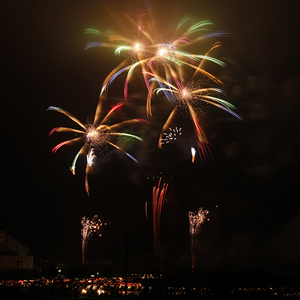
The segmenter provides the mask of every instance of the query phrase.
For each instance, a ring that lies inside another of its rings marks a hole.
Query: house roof
[[[30,250],[28,247],[17,238],[13,235],[7,230],[2,228],[0,228],[0,233],[3,232],[7,233],[9,235],[14,239],[25,248],[28,250]]]

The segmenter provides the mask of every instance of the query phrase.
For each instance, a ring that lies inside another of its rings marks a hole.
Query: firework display
[[[142,141],[139,136],[117,131],[124,125],[143,121],[139,119],[128,120],[114,125],[108,125],[109,119],[113,112],[122,107],[124,103],[120,103],[112,108],[102,120],[103,108],[103,103],[109,101],[108,93],[113,82],[121,74],[127,72],[124,85],[124,100],[128,98],[128,84],[134,77],[142,75],[145,85],[146,111],[149,119],[152,115],[152,99],[157,96],[163,95],[171,105],[171,111],[161,130],[158,140],[158,147],[162,149],[162,145],[176,139],[177,134],[181,135],[181,129],[171,129],[171,122],[175,115],[184,111],[189,115],[195,130],[195,136],[200,156],[202,160],[210,156],[206,135],[203,130],[201,116],[199,112],[200,106],[209,104],[217,107],[240,119],[239,115],[234,112],[235,108],[231,103],[217,96],[225,94],[219,86],[224,83],[204,67],[210,64],[224,68],[226,63],[210,55],[221,46],[221,42],[214,42],[203,54],[199,53],[188,52],[189,48],[193,49],[204,40],[226,35],[224,32],[211,32],[209,28],[214,24],[208,20],[192,23],[191,17],[184,17],[178,24],[173,33],[166,36],[157,27],[157,23],[149,17],[145,11],[140,11],[136,22],[126,13],[122,14],[133,29],[129,31],[132,36],[123,36],[111,30],[101,31],[94,29],[87,29],[86,34],[99,37],[100,42],[91,42],[87,44],[85,50],[96,47],[109,47],[113,49],[115,54],[125,56],[124,60],[109,73],[103,82],[93,124],[85,125],[65,110],[51,105],[48,109],[63,113],[80,126],[82,130],[63,127],[56,128],[51,131],[50,135],[54,132],[71,132],[81,136],[62,142],[52,149],[54,153],[64,145],[80,142],[84,143],[72,162],[71,170],[74,175],[76,162],[79,155],[84,153],[87,157],[86,172],[86,189],[89,193],[88,176],[99,150],[109,145],[122,151],[129,157],[137,163],[136,159],[111,140],[115,136],[125,136]],[[107,7],[106,8],[110,15],[115,16],[112,11]],[[192,162],[194,162],[195,156],[194,150],[192,150]],[[168,127],[171,132],[166,134]]]
[[[86,253],[88,242],[92,237],[95,232],[98,231],[103,224],[99,218],[98,219],[98,215],[93,215],[95,216],[91,219],[88,217],[82,217],[81,222],[81,231],[82,251],[82,263],[84,264],[86,256]]]
[[[88,37],[97,40],[86,44],[85,51],[96,51],[101,53],[101,48],[109,48],[114,50],[114,54],[123,57],[122,61],[118,63],[112,63],[112,70],[105,78],[100,88],[100,93],[93,122],[84,124],[67,111],[55,106],[49,106],[47,110],[58,112],[66,116],[77,124],[80,128],[57,127],[50,131],[49,136],[55,132],[72,133],[76,137],[64,141],[55,146],[52,151],[56,153],[62,146],[77,144],[81,145],[70,168],[71,172],[75,175],[76,163],[80,155],[84,155],[86,159],[85,180],[85,188],[88,195],[90,190],[88,177],[97,161],[97,157],[108,149],[117,149],[129,157],[133,162],[138,162],[136,158],[127,152],[119,140],[126,138],[132,141],[143,141],[149,137],[141,137],[127,131],[131,129],[133,124],[139,127],[141,123],[147,122],[151,132],[149,139],[157,132],[156,142],[159,152],[167,144],[171,142],[178,143],[177,139],[184,131],[186,136],[190,135],[182,123],[175,123],[173,119],[185,115],[192,126],[192,138],[196,141],[186,145],[193,164],[197,153],[202,162],[211,155],[206,134],[203,129],[205,121],[203,115],[209,107],[214,106],[228,113],[234,118],[242,119],[235,111],[235,106],[223,99],[226,95],[222,88],[223,82],[211,71],[224,68],[227,64],[212,55],[221,47],[221,43],[211,40],[227,34],[223,32],[210,32],[212,22],[208,20],[192,23],[192,17],[184,17],[173,30],[171,34],[164,34],[156,21],[151,19],[147,13],[141,10],[136,21],[126,13],[122,13],[126,20],[123,30],[129,36],[124,36],[111,30],[101,31],[90,28],[85,31]],[[160,178],[157,186],[153,187],[152,200],[154,248],[158,250],[158,244],[162,210],[165,202],[168,185]],[[202,224],[206,219],[207,211],[200,207],[197,213],[189,211],[190,237],[193,269],[195,262],[197,239]],[[84,263],[88,240],[101,225],[100,220],[96,214],[93,219],[83,217],[81,222],[82,248],[82,262]],[[135,107],[130,97],[138,84],[139,100],[142,104],[143,113],[149,121],[139,118],[125,120],[111,124],[118,116],[117,112],[128,105],[133,113],[141,113],[140,107]],[[110,103],[110,92],[122,80],[121,95],[124,99],[118,105],[110,105],[111,109],[106,113],[104,102],[107,108]],[[157,131],[152,131],[150,121],[164,114],[159,113],[160,102],[167,108],[166,119],[159,120],[160,125]],[[212,44],[201,53],[195,53],[203,41],[207,42]],[[147,205],[146,201],[145,212],[148,220]],[[113,12],[106,7],[110,15],[114,16]],[[131,30],[127,29],[128,22]],[[120,21],[117,17],[113,19]]]
[[[188,215],[189,219],[189,225],[190,237],[191,249],[192,265],[192,269],[194,269],[195,262],[196,256],[197,241],[197,237],[199,233],[201,230],[201,226],[207,218],[208,217],[206,217],[209,212],[210,211],[205,210],[204,211],[202,207],[195,212],[193,211],[189,211]]]

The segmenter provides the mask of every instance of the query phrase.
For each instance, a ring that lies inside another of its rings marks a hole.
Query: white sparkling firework
[[[91,149],[87,156],[87,162],[90,168],[92,166],[93,162],[95,155],[94,157],[94,153],[93,149]]]
[[[179,135],[180,136],[182,133],[182,128],[179,128],[175,127],[174,129],[170,128],[169,129],[170,132],[169,133],[165,133],[164,131],[163,136],[161,139],[161,144],[167,144],[172,141],[175,141]]]
[[[98,217],[98,215],[93,215],[95,216],[91,219],[88,217],[82,217],[81,222],[81,231],[82,251],[82,263],[86,262],[85,261],[86,252],[87,248],[88,242],[92,237],[95,232],[100,229],[100,226],[104,225]]]
[[[192,269],[194,269],[195,260],[196,256],[197,238],[197,237],[201,230],[201,225],[206,219],[208,220],[206,216],[210,212],[207,210],[203,210],[202,206],[201,208],[198,209],[198,213],[197,211],[189,211],[188,215],[189,217],[190,240],[191,244],[192,264]]]

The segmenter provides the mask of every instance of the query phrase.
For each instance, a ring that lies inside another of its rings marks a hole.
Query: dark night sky
[[[108,50],[99,48],[84,51],[85,44],[92,40],[83,31],[88,28],[121,30],[107,14],[102,4],[106,2],[119,15],[123,9],[134,17],[147,1],[73,1],[11,1],[2,7],[2,122],[2,195],[0,215],[0,224],[27,245],[35,257],[64,262],[79,263],[81,258],[80,217],[97,214],[107,225],[101,238],[95,238],[90,244],[90,259],[108,259],[111,252],[120,251],[124,234],[128,232],[132,257],[152,252],[152,230],[144,215],[144,203],[151,200],[152,187],[156,181],[147,180],[147,176],[161,173],[170,186],[162,221],[162,253],[167,256],[173,253],[178,263],[189,264],[187,212],[202,206],[210,211],[210,222],[205,223],[201,232],[198,262],[200,268],[220,267],[224,264],[237,263],[243,267],[269,265],[270,269],[295,270],[300,264],[299,256],[300,250],[299,240],[300,212],[297,187],[299,138],[298,106],[300,81],[298,63],[299,44],[297,40],[299,21],[296,8],[286,2],[276,5],[274,1],[179,1],[148,1],[153,15],[164,28],[175,26],[183,16],[190,13],[196,21],[210,19],[215,23],[214,30],[231,32],[226,39],[222,38],[223,46],[220,56],[228,63],[223,76],[228,101],[236,106],[244,121],[237,121],[225,113],[209,108],[204,116],[205,128],[213,158],[203,165],[198,160],[192,166],[188,152],[194,136],[182,136],[178,143],[158,151],[156,147],[159,131],[165,119],[161,119],[164,107],[157,107],[158,115],[153,118],[151,126],[139,130],[145,139],[144,144],[135,144],[130,150],[140,161],[138,167],[118,153],[112,153],[99,159],[99,164],[91,180],[91,196],[87,196],[84,189],[84,162],[80,161],[77,175],[73,177],[69,169],[77,147],[62,148],[54,155],[50,150],[63,139],[63,135],[55,134],[49,140],[48,133],[55,126],[73,126],[65,116],[52,112],[45,112],[49,104],[62,107],[84,122],[88,116],[93,116],[102,82],[106,76],[121,60]],[[144,100],[138,96],[131,101],[136,105],[126,107],[120,114],[124,117],[144,117]],[[111,92],[122,97],[121,80]]]

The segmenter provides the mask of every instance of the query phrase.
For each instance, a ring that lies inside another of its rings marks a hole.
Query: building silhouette
[[[0,272],[7,271],[28,270],[33,270],[33,256],[28,255],[29,249],[22,243],[15,238],[9,233],[6,230],[2,229],[0,231]]]

